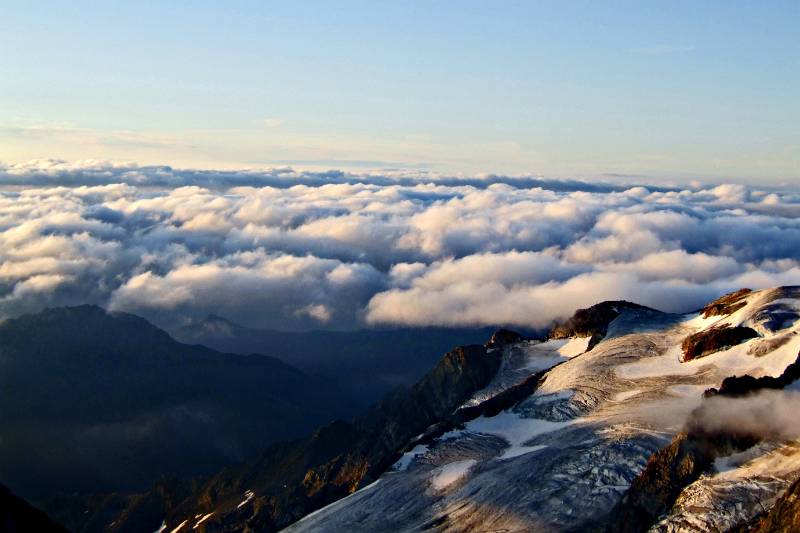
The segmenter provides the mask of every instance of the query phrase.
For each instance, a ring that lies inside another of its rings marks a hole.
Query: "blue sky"
[[[589,178],[623,175],[680,181],[694,179],[775,183],[800,181],[800,2],[397,2],[5,2],[0,40],[0,161],[15,162],[34,158],[107,159],[201,167],[395,168],[426,169],[447,174],[502,173]]]

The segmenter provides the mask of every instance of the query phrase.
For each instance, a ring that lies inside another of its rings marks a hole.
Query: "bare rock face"
[[[644,310],[653,311],[649,308],[627,301],[606,301],[588,308],[577,310],[572,317],[564,322],[553,327],[548,335],[550,339],[561,339],[573,337],[591,337],[589,344],[589,350],[605,337],[609,324],[618,317],[623,309]]]
[[[617,533],[640,532],[648,531],[658,518],[671,508],[683,490],[710,469],[716,458],[749,448],[758,442],[757,437],[724,433],[708,433],[691,430],[687,433],[678,434],[669,445],[655,453],[649,460],[644,470],[633,482],[630,488],[609,517],[607,531]]]
[[[742,376],[732,376],[724,379],[721,385],[718,389],[714,388],[705,391],[704,396],[709,397],[717,395],[732,397],[739,397],[754,393],[759,390],[770,389],[782,389],[796,380],[800,379],[800,353],[797,360],[788,366],[780,376],[776,377],[768,376],[764,376],[757,378],[746,374]]]
[[[743,288],[739,290],[725,295],[705,306],[702,310],[703,317],[708,318],[714,316],[724,316],[732,314],[746,305],[746,296],[753,291],[748,288]]]
[[[506,329],[499,329],[493,333],[489,341],[485,345],[486,349],[499,348],[525,340],[523,336],[517,332]]]
[[[737,345],[749,339],[754,338],[759,336],[756,331],[748,327],[737,326],[735,327],[716,327],[693,334],[685,338],[682,344],[683,358],[684,362],[705,356]]]

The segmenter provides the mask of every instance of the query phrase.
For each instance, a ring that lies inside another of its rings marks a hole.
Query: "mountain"
[[[225,466],[254,457],[271,443],[300,436],[329,421],[356,412],[348,396],[324,379],[309,376],[277,359],[260,355],[246,356],[221,353],[204,347],[181,344],[143,319],[125,313],[109,313],[95,306],[50,309],[0,323],[0,480],[28,499],[41,500],[57,493],[131,491],[146,489],[162,476],[189,477],[207,475]]]
[[[178,482],[163,484],[146,494],[133,496],[126,501],[112,498],[86,505],[83,512],[84,523],[71,523],[73,531],[138,531],[157,530],[162,522],[179,526],[190,515],[206,516],[204,527],[247,528],[257,531],[272,531],[289,524],[318,507],[352,492],[361,484],[378,476],[399,458],[398,450],[416,435],[441,419],[490,382],[501,364],[500,353],[490,353],[483,346],[474,345],[455,349],[444,356],[440,363],[411,389],[399,391],[351,422],[337,421],[323,427],[306,439],[275,445],[255,461],[237,468],[224,470],[201,484],[187,496],[183,485]],[[51,509],[52,514],[67,523],[62,505]],[[198,514],[210,505],[215,507],[215,512]]]
[[[378,330],[289,332],[248,328],[218,316],[212,315],[203,320],[191,323],[177,329],[173,333],[178,340],[193,344],[200,344],[225,352],[248,354],[262,353],[277,357],[304,372],[332,379],[348,389],[367,407],[398,387],[410,387],[435,366],[442,354],[456,346],[482,343],[493,331],[489,328],[407,328]]]
[[[7,487],[0,485],[0,532],[17,532],[28,531],[40,533],[67,533],[63,527],[50,519],[45,513],[33,507],[23,500],[12,493]]]
[[[328,424],[306,439],[274,446],[257,461],[218,473],[190,487],[178,483],[136,496],[113,512],[101,506],[88,513],[106,517],[102,528],[74,528],[79,531],[187,530],[210,531],[390,531],[789,531],[797,523],[800,468],[800,423],[796,422],[800,369],[800,287],[786,287],[760,291],[741,291],[716,301],[697,313],[676,316],[626,302],[606,302],[578,312],[572,319],[553,328],[547,339],[531,340],[507,331],[498,332],[485,346],[468,346],[451,352],[411,390],[380,402],[367,414],[352,421]],[[688,337],[709,337],[700,351],[683,343]],[[734,328],[750,328],[756,336],[719,334]]]

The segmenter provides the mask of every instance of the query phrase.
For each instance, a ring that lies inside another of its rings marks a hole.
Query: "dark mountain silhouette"
[[[97,492],[145,489],[163,474],[187,477],[214,472],[223,466],[253,457],[272,442],[297,437],[332,419],[352,414],[356,409],[348,396],[324,379],[311,377],[273,357],[224,354],[205,347],[181,344],[140,317],[119,313],[112,314],[93,306],[50,309],[0,323],[0,428],[0,479],[22,496],[39,500],[60,491]]]
[[[63,527],[50,519],[46,514],[32,506],[12,493],[7,487],[0,485],[0,531],[9,533],[18,532],[57,533],[67,533]]]
[[[200,344],[225,352],[248,354],[261,353],[273,356],[305,372],[330,378],[350,390],[367,407],[398,387],[410,387],[436,365],[442,354],[457,346],[483,343],[492,333],[493,328],[408,328],[344,331],[318,331],[288,332],[247,328],[219,316],[212,315],[203,320],[189,324],[173,332],[177,339],[187,343]]]
[[[336,421],[323,427],[306,439],[274,445],[254,462],[235,468],[223,470],[187,493],[185,483],[174,481],[159,484],[151,492],[130,497],[97,499],[91,502],[62,501],[48,509],[52,516],[66,523],[75,515],[75,505],[86,511],[78,523],[70,522],[72,528],[83,533],[104,531],[125,532],[156,530],[164,519],[170,528],[177,526],[187,512],[194,515],[213,508],[214,514],[208,517],[206,526],[222,531],[274,531],[295,521],[311,511],[344,496],[375,479],[399,458],[401,449],[416,435],[448,415],[474,392],[488,384],[501,366],[501,353],[478,345],[459,347],[446,354],[435,368],[410,389],[396,392],[351,422]]]

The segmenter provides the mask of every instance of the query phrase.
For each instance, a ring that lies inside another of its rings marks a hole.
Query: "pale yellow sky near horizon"
[[[283,124],[275,118],[272,125],[252,130],[214,130],[178,132],[148,132],[129,130],[99,130],[67,124],[22,121],[12,124],[0,124],[0,163],[23,163],[38,159],[123,161],[144,165],[168,165],[179,168],[225,169],[290,167],[300,170],[316,171],[334,169],[358,172],[391,168],[410,171],[424,170],[446,175],[502,174],[507,175],[536,175],[554,178],[599,179],[684,184],[692,181],[745,183],[752,185],[787,185],[800,184],[799,164],[793,165],[794,154],[787,153],[785,158],[757,157],[747,152],[734,159],[704,158],[701,153],[677,155],[644,153],[635,158],[611,157],[589,152],[584,159],[568,155],[564,150],[540,151],[513,141],[486,143],[458,144],[443,142],[430,135],[378,138],[367,136],[311,136],[281,131]],[[693,161],[691,173],[680,169]]]

